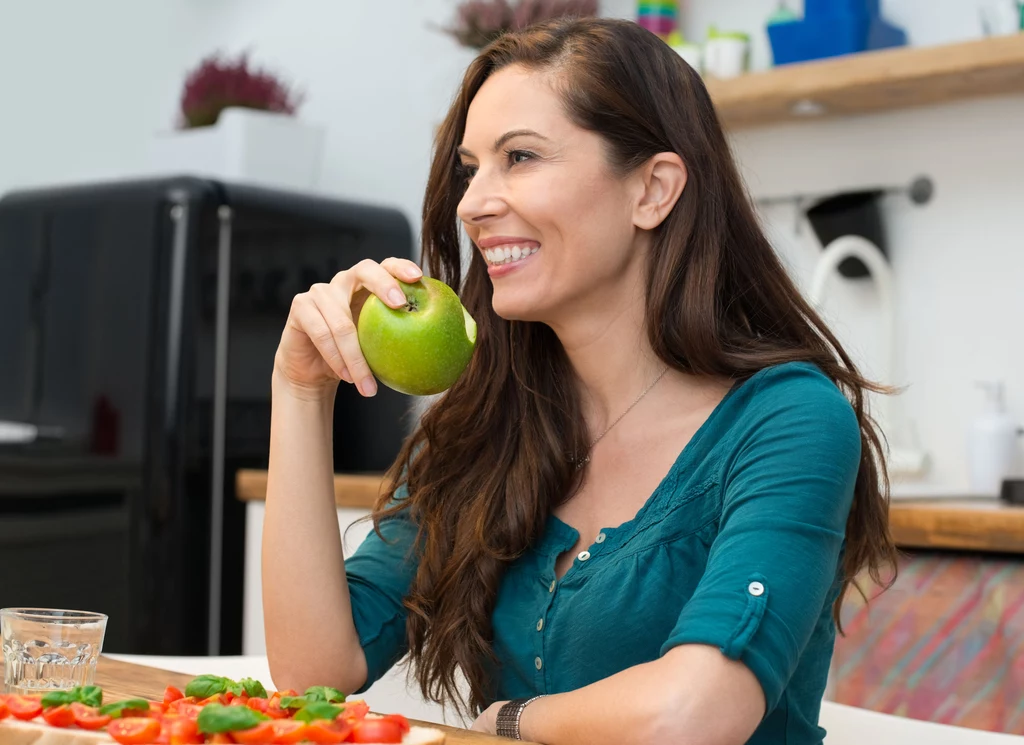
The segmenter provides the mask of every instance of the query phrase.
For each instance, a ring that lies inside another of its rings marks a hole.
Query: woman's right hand
[[[340,379],[355,384],[363,396],[373,396],[377,389],[376,382],[360,350],[356,327],[359,312],[369,295],[374,294],[390,307],[398,308],[407,302],[396,278],[410,284],[423,277],[420,268],[409,259],[389,258],[380,263],[367,259],[335,275],[331,282],[314,284],[309,290],[294,297],[286,324],[275,356],[274,375],[277,380],[306,395],[324,396],[332,393]]]

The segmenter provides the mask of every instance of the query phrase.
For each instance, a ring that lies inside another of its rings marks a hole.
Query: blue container
[[[769,25],[767,29],[772,48],[775,66],[857,53],[869,50],[906,45],[906,35],[902,30],[886,22],[877,16],[871,16],[865,13],[845,14],[832,13],[808,18],[804,20]]]
[[[879,0],[805,0],[804,7],[804,19],[813,20],[820,17],[829,16],[866,15],[873,18],[880,16],[880,7]]]

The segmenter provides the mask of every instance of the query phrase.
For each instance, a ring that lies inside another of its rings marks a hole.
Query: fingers
[[[330,369],[341,379],[352,379],[335,339],[329,323],[325,318],[309,291],[295,296],[291,306],[290,316],[297,324],[302,333],[306,334]]]
[[[331,342],[338,353],[345,373],[344,379],[355,384],[361,393],[367,397],[375,395],[377,388],[376,382],[359,346],[356,327],[350,310],[345,303],[346,298],[331,285],[320,283],[313,286],[308,293],[318,310],[331,337]],[[320,345],[314,340],[319,350]]]
[[[396,280],[396,276],[404,281],[411,282],[417,281],[422,275],[418,267],[411,261],[391,258],[379,264],[371,260],[364,260],[355,265],[351,271],[358,285],[351,289],[365,288],[392,308],[402,307],[407,302],[404,292]],[[342,279],[343,272],[334,278],[340,283],[335,286],[343,286],[350,281],[346,278]]]

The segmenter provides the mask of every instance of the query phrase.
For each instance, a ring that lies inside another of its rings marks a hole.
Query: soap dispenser
[[[999,495],[1002,481],[1011,475],[1016,455],[1018,435],[1022,430],[1005,410],[1002,381],[978,382],[986,395],[986,408],[971,424],[968,435],[968,458],[970,487],[973,494],[992,496]]]

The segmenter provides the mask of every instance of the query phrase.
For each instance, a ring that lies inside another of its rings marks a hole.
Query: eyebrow
[[[530,136],[538,138],[549,142],[548,138],[533,130],[527,129],[517,129],[505,133],[497,138],[493,146],[492,152],[496,152],[510,140],[523,136]],[[474,157],[472,152],[461,144],[457,149],[458,154],[467,157]]]

